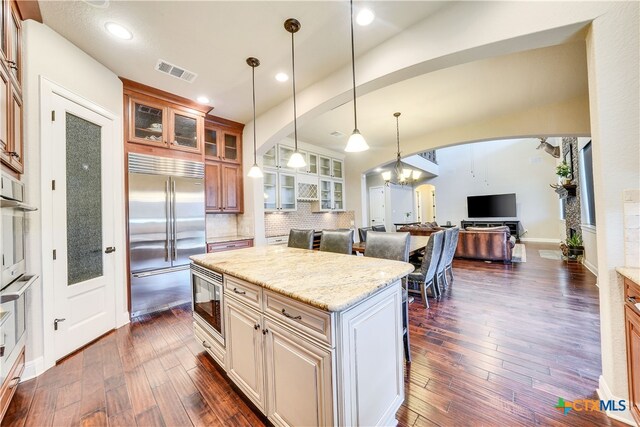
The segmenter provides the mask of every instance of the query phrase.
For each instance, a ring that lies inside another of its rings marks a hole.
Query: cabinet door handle
[[[17,71],[18,70],[17,63],[14,61],[6,61],[9,67],[10,68]]]
[[[281,313],[286,317],[291,319],[294,320],[301,320],[302,318],[300,315],[296,316],[295,317],[290,314],[286,312],[287,311],[283,308]]]
[[[262,329],[262,334],[265,335],[269,332],[268,329],[264,329],[263,331]]]
[[[246,291],[240,291],[236,289],[238,288],[233,288],[234,293],[242,295],[246,295]]]
[[[17,159],[18,160],[20,159],[20,155],[17,152],[13,151],[11,152],[7,152],[7,154],[11,157],[13,157]]]
[[[255,324],[254,326],[254,330],[256,330],[260,329],[260,325],[259,324]]]
[[[627,301],[632,304],[636,304],[637,303],[636,298],[637,297],[631,296],[629,297],[627,297]]]
[[[202,343],[202,345],[204,348],[211,349],[211,347],[207,342],[203,340]]]

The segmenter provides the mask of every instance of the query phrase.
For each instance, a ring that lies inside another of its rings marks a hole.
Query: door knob
[[[104,250],[106,251],[104,252],[108,254],[116,251],[116,248],[114,247],[108,247]]]
[[[62,322],[66,320],[65,318],[59,318],[61,319],[56,318],[55,320],[54,318],[54,330],[58,331],[58,323]]]

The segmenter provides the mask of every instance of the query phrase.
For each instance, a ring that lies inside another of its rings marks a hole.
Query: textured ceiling
[[[261,65],[256,71],[258,115],[291,97],[291,81],[280,83],[273,78],[279,70],[289,73],[291,65],[290,36],[282,25],[287,18],[294,17],[301,22],[302,28],[296,35],[296,72],[297,88],[302,89],[350,63],[349,6],[348,1],[296,1],[284,2],[262,1],[113,1],[105,8],[95,7],[82,1],[41,1],[40,5],[45,23],[118,75],[192,99],[202,94],[210,98],[216,115],[245,123],[251,119],[251,70],[244,60],[251,55],[260,59]],[[438,10],[446,2],[377,1],[367,3],[376,13],[377,19],[367,27],[356,26],[356,52],[360,55]],[[199,78],[193,83],[187,83],[155,71],[154,66],[159,58],[197,73]],[[118,22],[134,33],[133,40],[125,41],[115,39],[104,30],[105,22]],[[355,1],[356,10],[365,3]]]

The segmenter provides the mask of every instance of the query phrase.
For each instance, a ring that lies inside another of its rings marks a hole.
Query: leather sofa
[[[508,227],[489,227],[485,228],[475,227],[467,227],[467,230],[461,230],[459,234],[458,243],[455,254],[455,258],[464,258],[494,261],[502,261],[505,263],[511,263],[512,255],[512,250],[515,244],[515,239],[511,235]]]
[[[462,258],[492,261],[501,261],[505,263],[511,263],[512,254],[512,250],[515,244],[515,239],[510,234],[509,228],[505,226],[498,227],[469,227],[465,230],[460,230],[455,256],[457,258]],[[445,229],[431,223],[416,225],[404,226],[397,231],[407,231],[412,235],[428,236],[435,232]]]

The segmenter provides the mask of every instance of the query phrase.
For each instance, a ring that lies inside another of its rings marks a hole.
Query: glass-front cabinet
[[[279,173],[278,181],[279,197],[279,203],[280,211],[291,211],[296,210],[296,204],[297,198],[296,189],[296,176],[293,174]]]
[[[308,153],[307,158],[307,169],[308,169],[307,173],[317,175],[318,173],[318,155],[314,153]]]
[[[169,107],[160,101],[156,102],[149,99],[139,99],[130,95],[129,100],[129,120],[128,141],[131,142],[191,152],[201,152],[201,142],[203,131],[203,119],[199,114],[184,110]],[[206,145],[207,150],[216,149],[210,145]],[[212,137],[209,133],[208,138],[210,143]]]
[[[217,140],[218,136],[218,132],[216,129],[205,127],[204,132],[204,150],[205,158],[210,159],[218,159],[218,142]]]
[[[340,181],[328,179],[320,179],[318,202],[314,202],[312,205],[312,212],[336,212],[345,210],[344,182]]]
[[[232,132],[225,131],[211,125],[205,121],[204,134],[204,145],[205,157],[210,160],[217,160],[229,163],[241,164],[241,157],[240,134]]]
[[[331,176],[336,179],[343,179],[343,161],[335,159],[331,159],[332,169]]]
[[[171,122],[171,132],[172,130],[171,140],[172,148],[178,148],[185,151],[194,151],[199,152],[198,125],[198,117],[197,115],[175,110],[170,110]]]
[[[344,210],[343,183],[338,181],[332,181],[333,189],[333,210],[340,211]]]
[[[277,180],[278,174],[275,172],[263,171],[263,181],[264,203],[264,207],[265,211],[274,211],[278,210],[277,192]]]
[[[322,156],[319,156],[319,175],[323,177],[331,177],[332,168],[331,163],[332,162],[331,158]]]
[[[147,101],[141,101],[134,98],[130,98],[129,109],[129,117],[131,122],[129,125],[129,141],[150,145],[167,146],[165,119],[167,113],[165,107],[159,103],[155,103]]]
[[[263,167],[268,168],[277,168],[278,164],[277,163],[277,146],[274,146],[266,152],[263,156]]]
[[[319,194],[320,210],[328,210],[326,211],[332,210],[333,203],[332,202],[332,182],[327,180],[320,180],[320,190]]]
[[[293,169],[286,166],[294,152],[293,148],[282,145],[278,145],[278,167],[281,169]]]
[[[264,197],[264,205],[265,211],[294,211],[297,207],[297,184],[296,175],[291,173],[264,171],[263,185]]]

